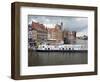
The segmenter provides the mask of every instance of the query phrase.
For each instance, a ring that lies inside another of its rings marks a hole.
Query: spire
[[[61,31],[63,28],[63,22],[61,22]]]
[[[61,27],[63,27],[63,22],[61,22]]]

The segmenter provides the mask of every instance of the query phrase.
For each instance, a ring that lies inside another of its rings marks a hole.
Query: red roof
[[[44,25],[37,22],[32,22],[32,28],[39,31],[47,31],[47,29]]]

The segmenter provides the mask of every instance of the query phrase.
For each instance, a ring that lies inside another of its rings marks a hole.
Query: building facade
[[[40,44],[41,44],[47,41],[48,35],[48,31],[46,27],[44,25],[37,22],[32,22],[32,26],[33,34],[33,39],[34,39]]]
[[[34,46],[33,35],[32,31],[32,27],[29,23],[28,28],[28,48],[32,48]]]
[[[57,44],[75,44],[76,42],[75,43],[76,39],[76,32],[74,31],[64,31],[62,30],[63,24],[62,22],[59,26],[59,24],[55,24],[55,26],[51,28],[46,27],[45,25],[41,24],[38,22],[33,22],[32,20],[32,24],[28,25],[28,43],[30,47],[35,46],[37,46],[41,44],[46,44],[44,43],[49,44],[54,44],[52,45]]]
[[[48,41],[51,41],[51,44],[54,44],[52,43],[56,44],[61,43],[63,41],[63,37],[61,27],[61,26],[57,24],[52,28],[48,28]]]
[[[76,31],[63,31],[63,34],[64,44],[75,44],[76,42]]]

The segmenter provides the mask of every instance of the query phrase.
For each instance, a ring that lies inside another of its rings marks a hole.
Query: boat
[[[87,46],[79,44],[77,45],[78,44],[71,45],[73,44],[65,44],[61,45],[39,45],[37,49],[35,50],[37,51],[44,52],[48,52],[46,51],[50,52],[52,51],[56,52],[54,51],[59,52],[76,52],[74,51],[78,52],[76,51],[80,52],[83,51],[87,51]]]

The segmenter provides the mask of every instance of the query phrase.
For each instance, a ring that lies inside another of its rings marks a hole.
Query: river
[[[28,66],[41,66],[56,65],[73,65],[77,64],[75,65],[80,64],[87,64],[88,62],[88,55],[86,51],[84,52],[42,52],[28,51]]]

